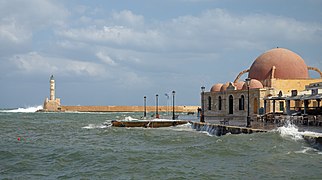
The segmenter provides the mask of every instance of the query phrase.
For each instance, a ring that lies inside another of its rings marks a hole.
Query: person
[[[197,117],[200,118],[201,108],[199,106],[197,110],[198,114],[197,112]]]

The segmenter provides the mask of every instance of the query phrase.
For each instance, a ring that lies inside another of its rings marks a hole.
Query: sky
[[[168,101],[166,94],[176,90],[175,103],[179,105],[200,105],[200,87],[205,86],[208,91],[214,83],[232,82],[239,72],[249,68],[255,59],[266,51],[278,47],[286,48],[299,54],[305,61],[307,65],[322,69],[322,0],[316,0],[190,0],[87,0],[0,0],[0,108],[29,107],[42,105],[46,97],[49,97],[49,76],[54,75],[56,82],[56,97],[61,98],[62,105],[143,105],[143,97],[147,95],[147,105],[155,105],[155,95],[159,94],[159,105],[166,105]],[[310,77],[318,77],[317,73],[312,72]]]

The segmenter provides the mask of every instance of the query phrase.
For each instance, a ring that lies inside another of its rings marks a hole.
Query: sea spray
[[[9,110],[4,110],[1,112],[8,112],[21,113],[19,112],[26,113],[32,113],[37,111],[38,110],[43,109],[43,108],[40,104],[39,106],[35,106],[31,107],[21,108]]]
[[[299,132],[299,130],[297,126],[291,123],[289,122],[291,121],[287,121],[284,125],[284,126],[278,128],[277,131],[278,132],[279,132],[281,136],[286,138],[290,138],[297,141],[298,140],[302,140],[303,138],[303,133],[301,132]]]
[[[290,122],[291,121],[287,120],[284,125],[284,126],[277,128],[276,132],[280,133],[281,136],[285,138],[290,138],[296,141],[305,139],[303,137],[303,136],[308,135],[317,136],[321,136],[322,134],[320,133],[308,131],[300,131],[298,127]]]

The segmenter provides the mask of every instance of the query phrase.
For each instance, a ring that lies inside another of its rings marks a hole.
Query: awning
[[[305,95],[299,95],[297,96],[291,96],[286,98],[286,100],[303,100],[303,96]]]
[[[321,100],[322,98],[322,94],[319,94],[315,95],[303,95],[305,96],[301,99],[304,100]]]
[[[287,97],[286,100],[322,100],[322,94],[319,94],[315,95],[302,95]]]
[[[285,100],[287,97],[271,96],[269,97],[265,97],[262,99],[267,100]]]

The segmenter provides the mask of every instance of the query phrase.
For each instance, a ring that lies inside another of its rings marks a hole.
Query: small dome
[[[251,79],[249,87],[251,89],[259,89],[263,88],[263,86],[261,82],[255,79]],[[247,90],[247,85],[245,82],[242,88],[242,90]]]
[[[238,83],[234,83],[234,87],[235,86],[237,90],[241,90],[243,86],[245,83],[246,82],[240,81],[236,82]]]
[[[229,86],[230,82],[226,82],[228,83],[223,84],[220,90],[220,92],[222,92],[226,91],[228,86]]]
[[[256,59],[251,66],[249,72],[248,77],[254,79],[262,81],[271,78],[272,69],[274,65],[276,69],[274,74],[274,78],[283,79],[302,79],[309,78],[308,68],[303,59],[297,54],[287,49],[281,48],[274,48],[264,53],[258,57]]]
[[[222,83],[218,83],[218,84],[213,85],[210,90],[210,92],[219,92],[221,88],[223,85]]]

